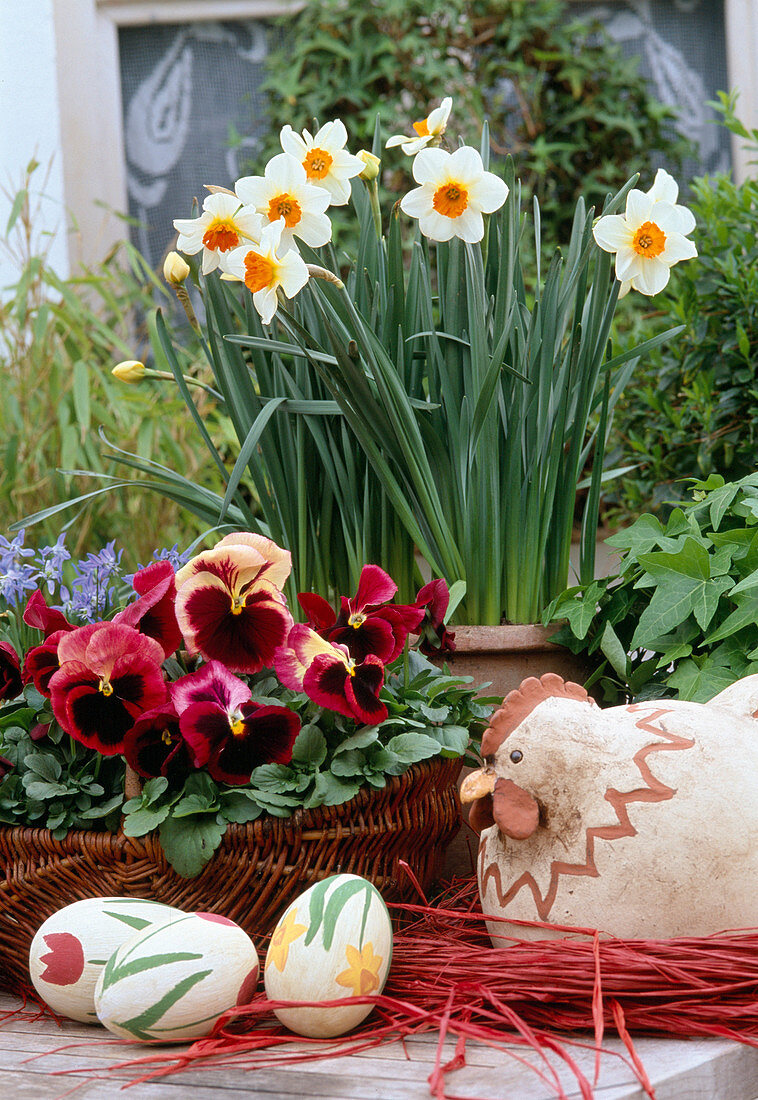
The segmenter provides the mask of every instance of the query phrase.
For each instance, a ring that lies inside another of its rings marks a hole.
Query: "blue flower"
[[[61,533],[54,545],[41,548],[38,552],[37,559],[40,566],[40,580],[46,584],[49,594],[53,593],[57,585],[61,584],[63,577],[63,567],[65,562],[71,558],[70,553],[64,544],[65,533]]]

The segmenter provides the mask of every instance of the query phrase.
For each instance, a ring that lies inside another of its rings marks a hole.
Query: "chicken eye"
[[[523,754],[521,750],[515,749],[510,754],[510,760],[516,764],[520,762],[523,758]]]

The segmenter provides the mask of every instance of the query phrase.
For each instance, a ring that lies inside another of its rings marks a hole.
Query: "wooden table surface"
[[[58,1100],[70,1096],[77,1100],[130,1100],[235,1100],[235,1096],[270,1100],[429,1100],[428,1077],[436,1061],[437,1037],[431,1034],[370,1051],[296,1066],[251,1070],[243,1068],[244,1054],[237,1065],[212,1070],[194,1069],[122,1089],[139,1074],[132,1070],[107,1071],[109,1066],[150,1052],[144,1046],[120,1043],[101,1029],[68,1021],[59,1028],[51,1018],[32,1020],[28,1015],[15,1015],[0,1025],[0,1099],[5,1100]],[[636,1045],[659,1100],[755,1100],[758,1096],[758,1050],[720,1040],[694,1040],[638,1039]],[[472,1043],[466,1049],[466,1066],[447,1076],[447,1092],[454,1097],[481,1100],[554,1100],[558,1093],[507,1052]],[[594,1095],[600,1100],[636,1100],[645,1096],[631,1071],[620,1058],[605,1053]],[[594,1073],[594,1052],[572,1047],[572,1055],[591,1081]],[[571,1072],[554,1060],[563,1087],[572,1099],[580,1095]],[[0,993],[0,1014],[21,1007],[19,1000]],[[603,1047],[617,1052],[623,1049],[619,1041],[608,1038]],[[445,1060],[453,1055],[453,1044],[446,1045]],[[513,1048],[523,1058],[523,1048]]]

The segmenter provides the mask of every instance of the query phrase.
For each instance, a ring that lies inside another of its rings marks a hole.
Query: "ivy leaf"
[[[199,874],[220,844],[226,829],[226,824],[219,816],[213,818],[203,814],[176,819],[173,815],[164,820],[160,826],[160,842],[168,861],[182,878],[192,878]]]

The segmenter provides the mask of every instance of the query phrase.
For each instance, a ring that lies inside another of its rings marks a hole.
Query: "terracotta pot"
[[[510,625],[471,625],[454,627],[456,651],[435,663],[446,663],[452,672],[473,677],[476,684],[490,683],[479,694],[504,698],[510,691],[518,688],[523,680],[530,676],[538,677],[548,672],[558,673],[564,680],[583,684],[591,671],[584,658],[549,640],[559,626]],[[479,837],[468,824],[464,813],[464,826],[447,850],[443,867],[443,878],[475,874]],[[463,768],[461,781],[471,769]]]
[[[481,694],[503,697],[509,692],[519,687],[523,679],[532,676],[538,677],[547,672],[555,672],[564,679],[580,683],[587,679],[590,671],[584,659],[567,649],[550,641],[558,626],[543,627],[539,625],[454,626],[456,651],[445,657],[445,661],[453,672],[474,677],[476,683],[492,682],[490,686],[482,690]]]

